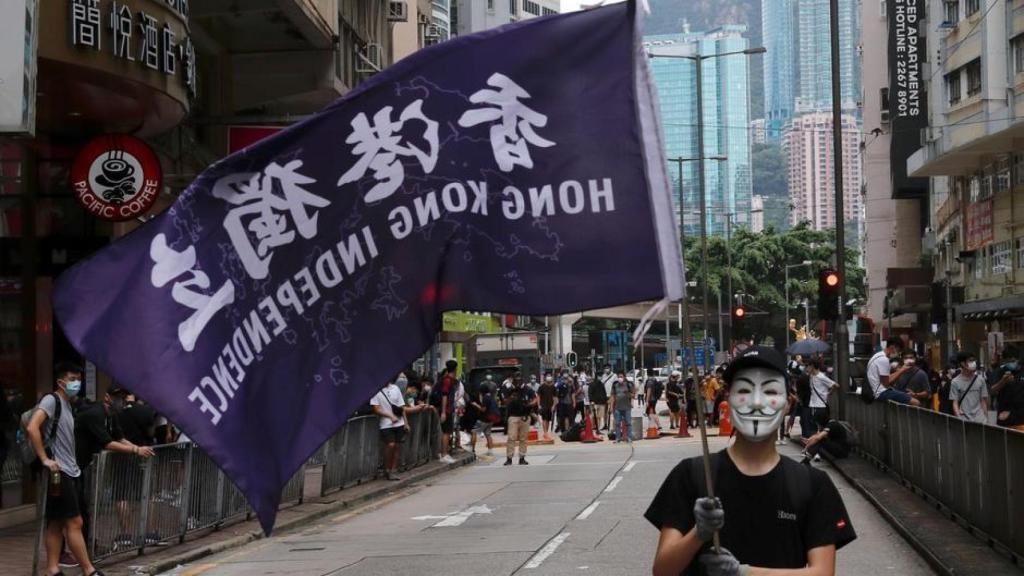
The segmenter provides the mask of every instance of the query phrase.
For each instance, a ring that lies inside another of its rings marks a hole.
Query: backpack
[[[438,379],[433,387],[432,385],[429,395],[429,404],[439,409],[442,407],[442,401],[443,397],[442,390],[441,381],[442,380]]]
[[[859,436],[859,432],[854,428],[852,424],[846,421],[836,420],[835,422],[842,427],[846,434],[847,442],[851,447],[857,447],[860,443]]]
[[[20,418],[18,448],[23,463],[34,467],[40,464],[27,430],[29,424],[36,411],[40,410],[39,403],[32,408],[23,412]],[[58,427],[62,413],[62,401],[54,394],[49,394],[45,396],[53,396],[56,403],[55,413],[51,421],[49,434],[43,438],[44,448],[47,454],[52,456],[52,446],[55,441]]]
[[[581,439],[583,430],[583,426],[581,424],[575,423],[566,431],[562,434],[561,439],[564,442],[579,442]]]

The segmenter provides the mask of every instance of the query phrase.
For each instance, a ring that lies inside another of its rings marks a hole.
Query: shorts
[[[460,429],[464,432],[470,432],[476,427],[478,420],[477,416],[475,414],[473,415],[465,414],[460,420]]]
[[[713,414],[715,410],[715,400],[705,400],[705,414]]]
[[[677,401],[671,401],[667,403],[669,409],[671,413],[678,413],[680,410],[680,403]]]
[[[902,404],[910,404],[911,400],[911,396],[904,392],[898,390],[887,388],[878,395],[876,399],[880,401],[888,401],[890,400]]]
[[[656,403],[650,402],[648,402],[647,405],[646,414],[649,415],[656,415],[657,411]]]
[[[68,520],[83,515],[83,508],[81,482],[82,478],[72,478],[61,471],[60,476],[61,491],[59,496],[48,495],[46,501],[46,519],[51,520]]]
[[[440,425],[441,425],[441,430],[443,434],[451,434],[453,430],[453,425],[452,418],[449,417],[442,421]]]
[[[553,412],[551,408],[540,408],[540,414],[541,418],[546,421],[552,421],[552,412]]]
[[[406,431],[404,426],[396,426],[396,427],[381,429],[380,432],[381,441],[385,444],[400,444],[404,442]]]
[[[487,421],[483,420],[478,420],[475,424],[475,426],[472,430],[473,433],[482,434],[487,437],[491,436],[492,432],[493,424]]]
[[[575,413],[573,405],[569,404],[559,404],[557,410],[559,418],[568,418],[572,417]]]

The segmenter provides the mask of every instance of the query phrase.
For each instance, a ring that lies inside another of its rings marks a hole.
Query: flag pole
[[[690,351],[690,369],[695,386],[695,393],[698,397],[696,401],[698,420],[702,449],[702,458],[708,498],[714,498],[714,491],[710,458],[710,452],[708,443],[703,400],[700,394],[700,384],[698,377],[694,345],[690,321],[690,310],[685,298],[680,302],[686,307],[683,313],[683,328],[686,339],[686,345]],[[720,538],[717,529],[713,536],[713,544],[715,553],[720,554]]]

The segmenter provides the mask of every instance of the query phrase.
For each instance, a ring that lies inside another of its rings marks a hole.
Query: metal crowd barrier
[[[92,559],[98,560],[117,554],[134,551],[142,554],[147,547],[183,542],[190,533],[218,527],[251,516],[252,511],[242,494],[205,453],[193,443],[154,446],[155,456],[147,460],[130,454],[103,452],[97,455],[85,476],[87,500],[89,505],[87,517],[87,539]],[[312,456],[283,489],[281,507],[302,503],[307,467],[324,466],[321,494],[374,479],[380,471],[381,459],[378,419],[375,415],[352,418]],[[427,463],[437,454],[439,446],[439,422],[435,412],[428,411],[410,416],[411,433],[407,436],[401,459],[401,468],[406,469]]]
[[[905,480],[930,499],[947,508],[951,513],[1018,557],[1024,557],[1024,433],[994,426],[966,421],[941,413],[891,402],[864,403],[853,395],[846,398],[846,419],[860,431],[860,450]]]

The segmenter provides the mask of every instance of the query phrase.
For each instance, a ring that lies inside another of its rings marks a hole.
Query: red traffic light
[[[736,307],[733,312],[733,315],[737,318],[743,318],[745,315],[745,309],[742,307]]]
[[[834,272],[829,272],[825,277],[825,284],[830,287],[834,287],[838,286],[839,282],[839,278],[838,274]]]

